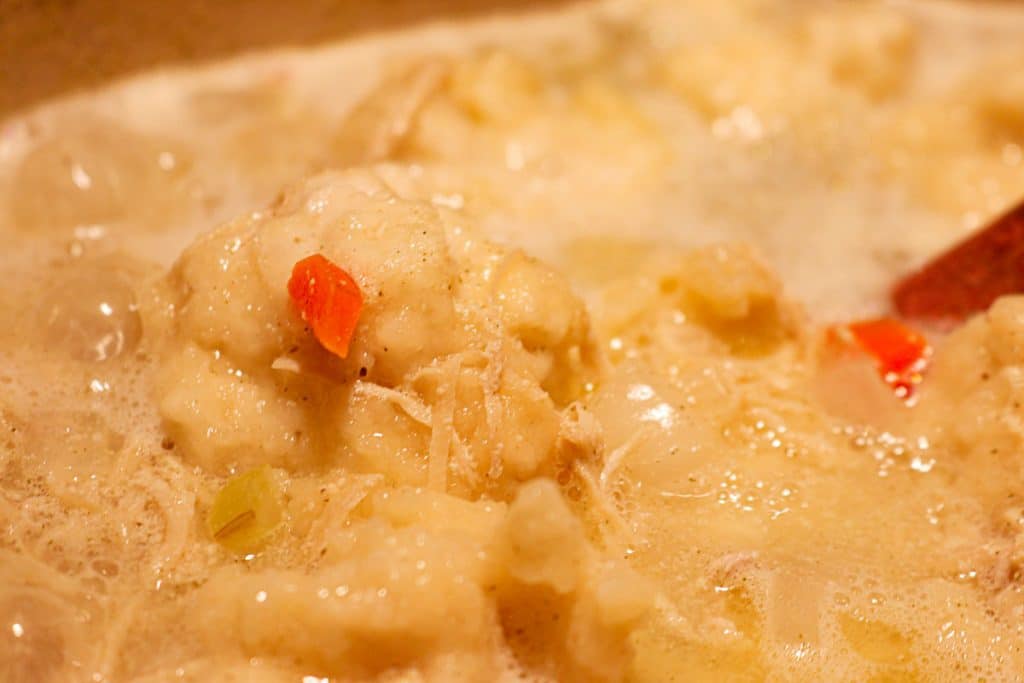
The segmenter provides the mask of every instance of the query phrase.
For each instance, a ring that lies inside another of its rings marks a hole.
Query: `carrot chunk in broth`
[[[315,337],[324,348],[342,358],[347,356],[363,304],[363,297],[357,284],[347,272],[319,253],[298,261],[295,265],[288,283],[289,295],[302,317],[309,325]]]

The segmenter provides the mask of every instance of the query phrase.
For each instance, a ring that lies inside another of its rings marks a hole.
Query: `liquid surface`
[[[0,681],[671,681],[1012,681],[1022,679],[1024,300],[1009,296],[947,336],[931,338],[934,354],[910,402],[896,397],[865,355],[829,342],[828,325],[884,314],[892,281],[1024,195],[1024,11],[1012,5],[941,3],[649,2],[618,0],[522,17],[433,26],[310,50],[269,53],[197,70],[157,72],[32,111],[0,123],[0,495]],[[315,252],[343,267],[365,300],[347,356],[325,350],[287,296],[292,266]]]

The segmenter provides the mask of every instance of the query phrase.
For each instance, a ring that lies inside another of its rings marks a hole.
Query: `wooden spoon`
[[[900,281],[892,291],[891,298],[895,308],[901,316],[922,322],[934,327],[948,329],[962,322],[972,314],[986,310],[996,298],[1007,294],[1024,292],[1024,200],[1008,212],[995,219],[982,229],[932,260]]]

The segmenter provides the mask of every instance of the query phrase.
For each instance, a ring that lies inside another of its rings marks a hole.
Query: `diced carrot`
[[[892,293],[893,304],[901,316],[925,322],[938,327],[951,327],[961,322],[971,314],[986,310],[996,298],[1007,294],[1024,292],[1024,201],[1008,212],[995,219],[986,227],[934,259],[896,285]]]
[[[890,318],[879,319],[852,323],[848,327],[859,346],[876,359],[881,370],[887,373],[901,374],[911,369],[925,358],[928,351],[928,343],[924,336],[900,322]]]
[[[873,358],[883,380],[891,386],[901,398],[910,398],[915,386],[919,384],[931,354],[931,348],[923,335],[897,320],[888,318],[855,322],[828,330],[830,339],[855,344],[859,349]]]
[[[288,291],[291,299],[304,320],[308,323],[315,337],[324,348],[342,358],[346,358],[363,304],[363,297],[357,284],[347,272],[320,254],[315,254],[298,261],[295,265],[288,283]]]

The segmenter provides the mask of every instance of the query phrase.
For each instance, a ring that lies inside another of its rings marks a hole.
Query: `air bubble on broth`
[[[63,670],[66,662],[66,645],[60,624],[68,619],[62,609],[51,601],[35,597],[30,594],[24,596],[8,595],[0,596],[0,612],[3,616],[3,621],[0,625],[0,678],[6,681],[41,681],[49,679]]]
[[[95,658],[83,638],[82,626],[95,618],[93,610],[83,605],[80,594],[73,588],[72,582],[42,564],[12,554],[0,547],[0,681],[31,681],[70,680],[78,666],[87,665]]]
[[[38,323],[42,330],[42,339],[46,347],[60,352],[77,361],[100,363],[113,360],[134,351],[141,337],[142,327],[134,294],[129,275],[110,262],[99,261],[91,264],[78,264],[64,268],[53,280],[42,288],[42,295],[37,307]]]
[[[138,231],[160,230],[172,224],[188,205],[191,158],[183,145],[169,137],[163,138],[139,133],[127,126],[88,114],[82,114],[54,125],[54,129],[39,133],[41,139],[19,163],[8,188],[9,218],[15,229],[24,234],[42,237],[53,235],[72,235],[75,229],[93,226],[117,227],[127,221]]]

